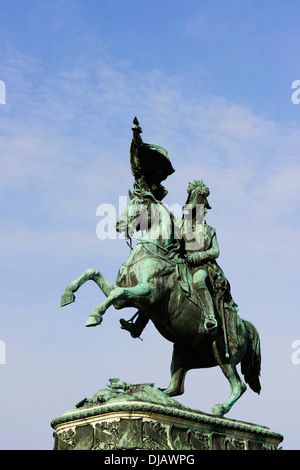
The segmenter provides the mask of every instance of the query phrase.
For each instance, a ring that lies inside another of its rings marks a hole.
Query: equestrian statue
[[[130,166],[134,178],[133,191],[129,191],[130,202],[116,223],[116,231],[124,234],[131,247],[130,255],[120,267],[115,284],[108,281],[98,269],[88,269],[77,279],[69,283],[62,296],[61,307],[75,301],[75,293],[87,280],[93,280],[107,297],[87,318],[86,326],[90,327],[100,325],[104,314],[111,305],[117,310],[129,307],[135,308],[136,312],[130,320],[120,319],[121,327],[130,333],[133,338],[138,338],[150,320],[164,338],[173,343],[173,351],[171,365],[171,380],[164,393],[171,397],[183,394],[185,377],[187,370],[219,366],[230,384],[231,396],[223,403],[215,405],[212,409],[212,415],[222,416],[228,412],[245,391],[247,383],[253,391],[259,394],[261,389],[260,378],[261,359],[259,334],[251,322],[240,318],[237,305],[232,297],[230,284],[216,260],[219,255],[219,246],[215,229],[206,223],[205,216],[211,208],[208,202],[209,189],[202,180],[194,180],[188,183],[186,200],[180,220],[161,202],[168,192],[161,183],[175,171],[164,148],[143,142],[140,135],[142,131],[135,117],[130,151]],[[240,362],[244,382],[237,371],[237,366]],[[135,246],[131,245],[133,237],[137,239]]]

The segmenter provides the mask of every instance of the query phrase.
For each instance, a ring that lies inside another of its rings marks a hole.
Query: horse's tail
[[[241,362],[241,371],[244,376],[245,380],[249,385],[253,391],[259,394],[261,390],[261,385],[259,380],[261,368],[261,359],[260,340],[259,335],[256,329],[252,323],[246,320],[243,320],[245,324],[248,334],[248,343],[246,352]]]

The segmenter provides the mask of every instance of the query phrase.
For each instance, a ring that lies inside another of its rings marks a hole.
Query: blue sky
[[[132,186],[129,158],[132,119],[137,114],[143,129],[143,140],[166,147],[176,172],[166,180],[168,204],[185,202],[187,182],[195,178],[203,179],[211,191],[210,202],[213,208],[206,221],[217,229],[221,253],[219,261],[229,279],[242,316],[255,324],[261,335],[263,360],[261,397],[248,390],[227,416],[268,426],[284,435],[283,448],[299,448],[299,366],[292,362],[292,343],[300,338],[298,290],[299,286],[299,180],[300,106],[292,103],[292,82],[300,78],[298,53],[300,40],[296,1],[169,1],[36,1],[24,2],[12,0],[1,5],[0,58],[0,79],[6,83],[6,104],[0,105],[1,211],[0,249],[1,257],[1,339],[6,345],[6,364],[0,365],[2,379],[0,439],[2,449],[34,449],[53,448],[51,421],[83,398],[106,386],[108,377],[118,377],[132,383],[153,381],[159,388],[168,385],[171,348],[150,325],[144,333],[144,341],[134,340],[119,328],[119,317],[132,314],[110,309],[100,327],[91,330],[84,327],[87,315],[104,299],[92,284],[83,286],[72,306],[60,309],[60,296],[67,284],[88,268],[98,267],[111,281],[115,280],[119,266],[128,257],[128,247],[122,240],[98,240],[96,208],[103,203],[115,204]],[[227,381],[218,369],[189,371],[181,403],[207,412],[229,394]]]

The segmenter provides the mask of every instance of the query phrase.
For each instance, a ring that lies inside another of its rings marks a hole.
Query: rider
[[[217,326],[217,321],[215,317],[215,309],[221,308],[219,303],[221,299],[225,302],[227,307],[236,312],[238,311],[238,307],[231,297],[230,289],[230,285],[223,272],[216,261],[219,255],[219,247],[215,229],[207,224],[204,218],[207,212],[211,208],[207,200],[210,193],[209,188],[200,180],[194,180],[188,184],[188,198],[184,207],[187,211],[188,216],[184,218],[183,225],[183,237],[185,241],[185,257],[190,268],[194,290],[205,310],[205,323],[204,325],[207,330],[214,330]],[[188,230],[184,227],[188,226]]]
[[[192,276],[192,282],[195,294],[204,308],[205,322],[205,328],[209,330],[217,327],[212,296],[208,286],[209,279],[206,265],[208,261],[214,261],[219,255],[219,249],[215,229],[206,224],[204,218],[207,212],[211,208],[207,200],[210,191],[202,181],[194,180],[188,184],[188,197],[185,206],[182,208],[187,211],[183,218],[182,233],[185,244],[185,257],[190,269]]]
[[[208,187],[200,180],[194,180],[188,184],[188,197],[185,205],[182,209],[187,210],[187,214],[183,216],[181,230],[185,248],[185,258],[191,272],[194,291],[200,301],[200,307],[204,307],[205,321],[204,325],[206,329],[214,331],[217,326],[217,321],[215,315],[215,307],[218,308],[220,298],[225,302],[227,307],[236,312],[238,311],[238,307],[231,297],[230,289],[230,285],[223,272],[215,260],[219,255],[219,248],[215,229],[206,224],[204,217],[209,209],[211,208],[207,200],[209,193]],[[134,338],[139,337],[149,320],[142,312],[138,311],[131,320],[127,321],[123,319],[120,320],[121,327],[129,331]],[[137,317],[135,322],[132,320]],[[205,210],[197,210],[201,208]]]

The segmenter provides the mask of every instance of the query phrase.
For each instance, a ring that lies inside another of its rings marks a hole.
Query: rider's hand
[[[201,263],[202,259],[201,253],[197,252],[193,252],[191,253],[187,253],[186,256],[186,260],[189,265],[194,266],[195,266]]]

